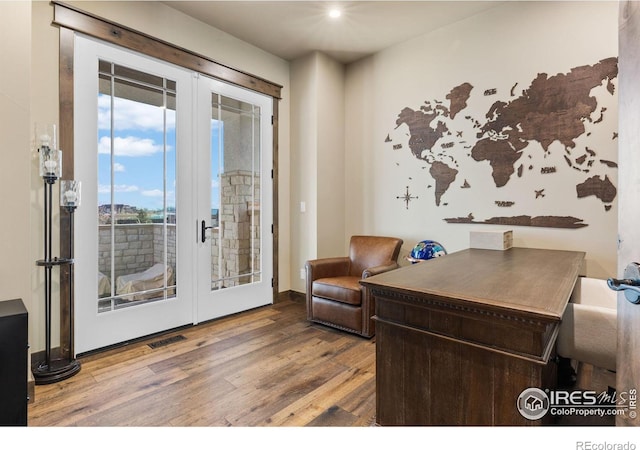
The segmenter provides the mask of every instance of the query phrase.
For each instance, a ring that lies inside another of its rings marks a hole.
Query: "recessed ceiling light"
[[[340,17],[341,15],[342,14],[340,10],[336,8],[332,8],[329,12],[329,17],[336,19]]]

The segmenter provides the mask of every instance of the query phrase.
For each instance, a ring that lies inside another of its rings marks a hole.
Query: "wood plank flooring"
[[[273,305],[187,328],[80,359],[82,366],[80,374],[55,384],[36,386],[34,403],[29,404],[29,426],[332,426],[370,426],[375,413],[375,338],[370,340],[306,322],[304,300],[290,296]],[[153,349],[147,344],[181,334],[185,339]]]
[[[307,426],[364,427],[373,425],[375,412],[375,338],[370,340],[322,326],[309,323],[306,319],[304,299],[296,295],[284,297],[273,305],[176,331],[82,358],[82,371],[75,376],[55,384],[36,386],[34,403],[29,404],[28,421],[30,427],[92,426],[141,427],[157,426],[170,427],[249,426],[254,427]],[[576,389],[604,390],[615,383],[615,374],[585,365],[580,368]],[[565,418],[556,425],[613,425],[611,418]],[[154,348],[149,345],[176,336],[185,338]]]
[[[616,373],[604,369],[595,367],[584,363],[580,363],[577,370],[577,379],[575,385],[571,388],[567,389],[571,391],[590,390],[598,393],[607,392],[610,388],[615,390],[616,382]],[[572,427],[579,426],[600,426],[615,427],[615,416],[606,416],[600,417],[596,415],[594,416],[565,416],[558,419],[555,425]]]

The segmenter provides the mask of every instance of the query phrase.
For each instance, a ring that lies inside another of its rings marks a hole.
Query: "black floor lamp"
[[[36,135],[40,143],[38,150],[39,156],[40,175],[43,179],[44,185],[44,259],[39,260],[35,263],[45,269],[45,351],[44,360],[35,362],[32,366],[32,372],[36,384],[48,384],[60,381],[68,378],[80,371],[80,363],[73,358],[73,333],[71,328],[69,336],[69,347],[71,351],[68,358],[52,358],[51,351],[51,332],[52,272],[54,266],[69,265],[69,292],[71,297],[73,286],[73,243],[72,239],[73,227],[73,213],[79,205],[80,195],[80,182],[62,180],[60,190],[60,206],[65,208],[71,215],[70,236],[69,243],[70,247],[69,258],[52,257],[52,220],[53,186],[62,173],[62,158],[61,151],[57,149],[56,130],[55,125],[50,125]]]

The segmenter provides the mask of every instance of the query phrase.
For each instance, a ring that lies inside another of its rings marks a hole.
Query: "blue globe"
[[[435,241],[429,240],[424,240],[416,244],[407,258],[411,263],[416,263],[422,261],[427,260],[446,255],[448,253],[443,246],[439,243]]]

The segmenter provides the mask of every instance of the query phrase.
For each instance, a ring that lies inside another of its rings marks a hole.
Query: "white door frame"
[[[88,38],[76,35],[75,43],[74,82],[75,113],[74,160],[75,177],[83,182],[82,205],[75,213],[75,353],[81,353],[184,325],[193,323],[194,274],[190,267],[194,259],[193,231],[191,219],[194,215],[195,205],[192,193],[193,186],[188,185],[176,190],[176,204],[179,209],[177,216],[176,271],[177,295],[173,298],[107,312],[97,313],[98,288],[97,275],[98,271],[97,166],[97,128],[98,60],[102,59],[175,80],[176,84],[176,143],[178,155],[188,154],[193,136],[193,126],[191,102],[193,97],[193,72],[120,48]],[[179,187],[186,180],[192,180],[192,157],[176,157],[176,176]]]
[[[261,270],[259,282],[217,290],[211,290],[211,266],[212,262],[211,247],[209,238],[203,243],[199,235],[197,255],[198,278],[196,316],[198,322],[204,321],[273,303],[273,236],[272,232],[273,216],[273,183],[272,176],[273,154],[273,128],[272,124],[273,98],[256,92],[201,75],[198,80],[198,111],[196,115],[198,134],[197,178],[199,185],[196,191],[198,198],[198,223],[206,219],[208,224],[211,211],[211,165],[210,136],[211,122],[211,94],[215,93],[260,107],[260,214],[260,266]]]

